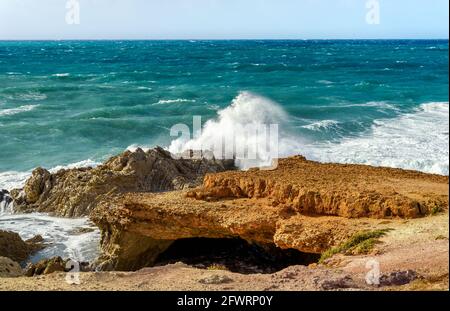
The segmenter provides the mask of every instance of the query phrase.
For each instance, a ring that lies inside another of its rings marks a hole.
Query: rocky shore
[[[134,152],[128,151],[95,168],[62,170],[53,174],[41,168],[36,169],[24,188],[11,191],[15,210],[19,212],[41,211],[64,217],[87,216],[101,229],[101,256],[89,266],[97,271],[130,271],[126,272],[87,272],[83,275],[101,289],[111,289],[104,280],[126,278],[131,282],[127,288],[125,280],[119,289],[137,289],[136,281],[143,284],[139,289],[208,289],[216,283],[218,289],[251,289],[247,285],[259,281],[262,289],[339,289],[350,288],[373,289],[364,282],[365,264],[371,257],[383,262],[384,284],[390,288],[420,282],[423,288],[448,289],[448,236],[448,177],[403,170],[359,165],[326,164],[310,161],[300,156],[280,160],[277,168],[271,171],[254,169],[243,171],[235,170],[232,163],[211,158],[175,158],[160,147],[145,152],[139,149]],[[18,278],[16,287],[13,279],[1,279],[0,289],[20,289],[33,288],[33,279]],[[184,273],[193,277],[191,282],[181,282],[179,287],[164,283]],[[286,274],[292,275],[283,284],[270,282]],[[152,285],[145,283],[149,275],[159,281]],[[59,279],[58,273],[45,276],[48,281]],[[197,282],[200,276],[217,280]],[[59,289],[70,289],[61,284]],[[216,281],[228,278],[230,282]]]

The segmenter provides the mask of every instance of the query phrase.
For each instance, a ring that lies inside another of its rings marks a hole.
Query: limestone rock
[[[358,287],[350,276],[349,277],[348,275],[343,277],[332,279],[322,281],[320,285],[323,290],[337,290],[351,288],[356,288]]]
[[[232,168],[231,162],[212,159],[176,159],[168,152],[158,147],[145,152],[139,148],[135,152],[127,151],[117,156],[111,158],[102,165],[95,168],[84,168],[61,170],[54,174],[50,174],[47,170],[40,168],[35,169],[32,175],[27,181],[23,190],[17,189],[11,192],[15,203],[15,209],[19,211],[30,211],[49,212],[61,216],[71,217],[88,215],[102,199],[108,200],[111,195],[129,192],[156,192],[188,188],[199,184],[205,173],[222,171]]]
[[[300,156],[280,160],[278,168],[271,171],[250,170],[245,172],[233,171],[206,175],[202,186],[192,190],[173,191],[164,193],[127,193],[101,203],[91,216],[102,232],[102,255],[96,264],[102,269],[133,270],[152,265],[157,257],[178,239],[199,238],[239,238],[251,243],[295,250],[306,253],[319,254],[345,241],[356,232],[370,230],[379,225],[379,218],[401,218],[418,217],[428,214],[432,206],[447,208],[448,200],[448,177],[401,170],[357,165],[324,164],[308,161]]]
[[[56,272],[67,272],[70,270],[69,263],[70,259],[63,260],[60,256],[47,259],[43,259],[38,262],[34,264],[30,263],[26,266],[24,275],[29,277],[50,274]],[[80,263],[80,271],[86,271],[86,263]]]
[[[5,257],[0,257],[0,278],[5,277],[18,277],[22,275],[22,270],[19,264],[9,258]]]
[[[198,280],[199,283],[204,284],[224,284],[233,282],[234,281],[230,278],[226,276],[222,275],[211,275]]]
[[[271,201],[273,206],[279,208],[284,207],[306,215],[321,215],[340,216],[348,218],[370,217],[375,218],[403,217],[412,218],[430,214],[433,209],[446,209],[448,205],[448,177],[398,169],[359,165],[325,164],[307,160],[303,157],[299,156],[280,160],[277,168],[271,171],[263,170],[250,170],[246,172],[237,171],[205,175],[203,186],[188,193],[189,197],[201,200],[246,198],[255,199],[267,199]]]
[[[9,258],[15,261],[20,262],[25,260],[33,253],[43,248],[44,246],[42,236],[38,235],[28,240],[23,241],[19,234],[13,232],[0,230],[0,256]]]

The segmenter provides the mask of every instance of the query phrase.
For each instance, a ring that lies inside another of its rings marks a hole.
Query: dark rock
[[[380,285],[383,286],[398,286],[407,284],[421,277],[414,271],[412,270],[407,270],[405,271],[395,271],[388,274],[385,274],[381,276],[380,281]]]
[[[10,191],[2,189],[4,190],[0,190],[0,203],[3,202],[7,203],[6,204],[6,205],[10,204],[13,200],[9,194],[9,192]]]
[[[230,278],[226,276],[220,275],[212,275],[198,280],[199,283],[204,284],[224,284],[233,282],[234,281]]]
[[[19,234],[10,231],[6,231],[0,230],[0,256],[7,257],[14,261],[21,262],[25,260],[33,253],[45,247],[43,243],[42,244],[43,238],[40,236],[36,236],[26,241],[23,241]]]
[[[357,287],[353,280],[350,276],[346,276],[341,278],[329,280],[322,281],[321,288],[325,290],[333,290],[351,288],[355,288]]]

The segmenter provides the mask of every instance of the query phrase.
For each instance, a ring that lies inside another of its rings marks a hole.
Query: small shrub
[[[433,216],[438,214],[439,213],[443,211],[441,207],[437,205],[433,206],[430,213],[432,214],[430,215],[434,215]]]
[[[381,229],[377,230],[371,231],[366,231],[360,232],[355,234],[345,242],[337,247],[333,247],[322,253],[319,263],[323,263],[327,259],[338,253],[351,254],[366,254],[370,252],[378,241],[378,239],[386,234],[386,233],[392,229]]]
[[[209,266],[208,265],[207,270],[223,270],[227,271],[228,270],[224,265],[218,264],[213,264]]]

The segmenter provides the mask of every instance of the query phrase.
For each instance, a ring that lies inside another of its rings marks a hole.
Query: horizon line
[[[351,41],[351,40],[355,41],[359,40],[363,41],[388,40],[401,40],[408,41],[406,40],[424,41],[428,40],[441,41],[449,41],[449,38],[306,38],[308,39],[302,38],[169,38],[160,38],[162,39],[154,38],[70,38],[58,39],[42,38],[30,39],[32,38],[24,39],[4,39],[0,38],[0,41]]]

